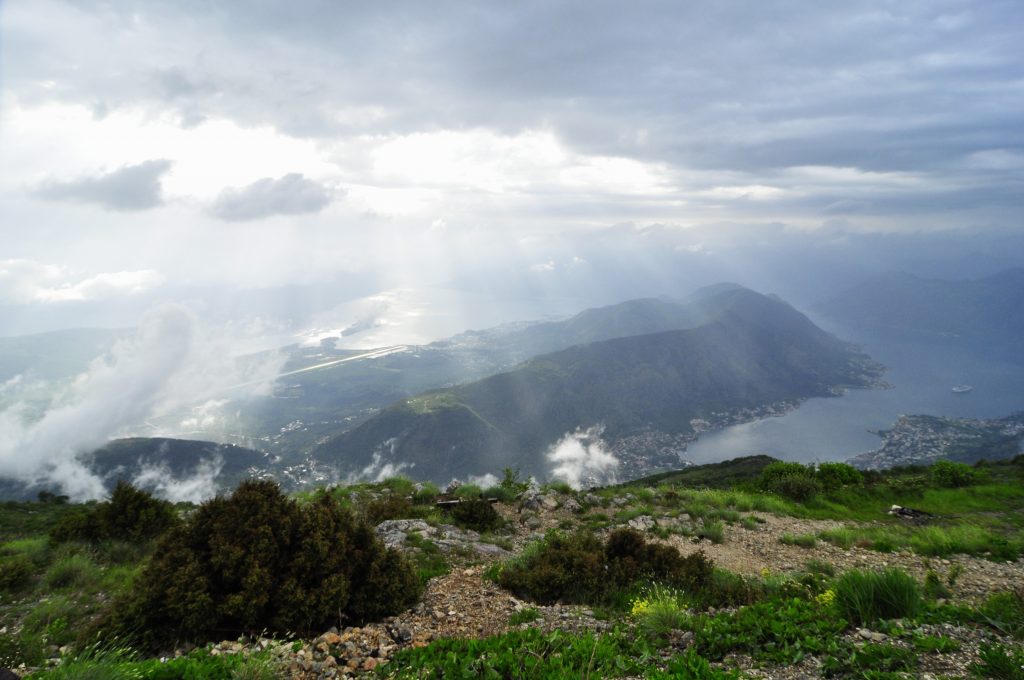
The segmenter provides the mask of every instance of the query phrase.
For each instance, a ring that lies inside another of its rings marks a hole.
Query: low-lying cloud
[[[615,475],[620,463],[613,453],[607,450],[601,437],[604,430],[603,426],[598,425],[585,429],[578,429],[574,432],[565,434],[545,455],[550,465],[550,477],[567,483],[575,489],[600,485],[615,481]]]
[[[155,463],[143,466],[132,480],[133,484],[140,488],[151,490],[154,494],[172,502],[187,502],[198,503],[214,496],[219,490],[217,479],[225,463],[220,455],[209,459],[201,460],[192,473],[182,477],[176,477],[166,462]],[[158,455],[169,448],[165,443],[158,451]]]
[[[210,207],[210,211],[215,217],[227,221],[245,221],[256,220],[278,215],[296,215],[320,212],[332,201],[332,192],[326,186],[306,178],[302,173],[289,173],[277,179],[266,177],[244,187],[225,189],[214,201]]]
[[[275,358],[260,366],[241,369],[228,359],[226,347],[201,328],[192,313],[182,306],[168,305],[149,314],[134,334],[116,344],[109,354],[97,358],[56,397],[40,416],[37,405],[21,400],[0,412],[0,477],[15,478],[27,484],[54,485],[77,500],[102,497],[106,492],[103,481],[83,464],[79,457],[124,434],[154,416],[212,398],[241,383],[248,394],[266,392],[280,368],[280,360]],[[203,485],[191,484],[188,489],[174,487],[171,479],[166,487],[167,493],[192,494]],[[238,389],[228,392],[233,396],[241,396]]]
[[[38,197],[49,200],[91,203],[114,211],[138,211],[151,209],[163,204],[161,179],[163,175],[171,169],[172,161],[165,159],[155,159],[132,165],[126,165],[116,170],[94,176],[86,176],[71,180],[50,180],[37,187],[35,193]]]

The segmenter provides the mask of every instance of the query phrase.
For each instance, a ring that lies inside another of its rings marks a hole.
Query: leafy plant
[[[734,612],[700,617],[694,621],[695,649],[700,654],[714,660],[733,653],[745,653],[759,659],[785,663],[796,663],[807,654],[817,654],[836,651],[836,637],[847,625],[846,621],[822,609],[814,602],[796,598],[786,599],[775,599],[743,607]]]
[[[860,646],[853,645],[846,646],[837,653],[829,656],[822,662],[822,672],[827,677],[856,674],[855,677],[888,677],[882,674],[911,672],[918,666],[917,654],[912,650],[886,644],[868,643]]]

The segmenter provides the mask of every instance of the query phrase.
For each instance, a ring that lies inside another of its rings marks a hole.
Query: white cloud
[[[99,447],[155,415],[180,408],[245,383],[244,393],[266,392],[266,380],[278,374],[280,358],[244,371],[225,358],[231,355],[202,329],[193,315],[181,306],[166,306],[151,313],[135,334],[117,343],[108,355],[96,358],[85,373],[77,377],[55,405],[34,420],[27,405],[18,401],[0,413],[0,474],[32,483],[45,481],[59,485],[75,499],[95,498],[104,495],[103,483],[83,466],[78,457]],[[251,371],[257,371],[256,380],[248,384]]]
[[[323,185],[305,177],[300,173],[290,173],[276,179],[266,177],[244,187],[225,189],[210,206],[211,213],[220,219],[228,221],[244,221],[261,219],[277,215],[297,215],[319,212],[331,202],[333,192]]]
[[[201,460],[192,474],[179,478],[174,475],[166,463],[162,463],[143,466],[132,480],[133,484],[138,487],[151,490],[158,496],[172,502],[186,502],[199,503],[216,495],[219,490],[217,479],[224,465],[223,459],[219,455],[213,458]],[[162,445],[156,456],[166,450],[166,445]]]
[[[161,273],[151,270],[104,272],[90,276],[77,275],[58,266],[25,259],[0,260],[0,301],[19,303],[48,303],[98,300],[115,297],[136,295],[161,285],[166,279]]]
[[[137,211],[155,208],[163,203],[161,179],[171,168],[171,161],[164,159],[158,159],[131,165],[126,165],[116,170],[70,180],[48,180],[37,187],[34,194],[44,199],[93,203],[105,208],[118,211]]]
[[[586,429],[579,429],[574,432],[566,434],[547,451],[546,458],[550,465],[550,474],[552,478],[564,481],[576,489],[615,481],[615,473],[620,463],[613,453],[607,450],[601,438],[604,427],[594,426]]]

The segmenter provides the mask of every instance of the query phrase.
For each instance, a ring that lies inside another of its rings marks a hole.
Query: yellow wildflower
[[[631,606],[631,617],[639,617],[646,613],[650,607],[650,601],[646,598],[637,598],[631,601],[632,608]]]
[[[815,598],[819,605],[826,606],[826,607],[832,604],[835,599],[835,593],[833,589],[829,589],[818,595]]]
[[[771,573],[769,568],[765,567],[763,567],[760,573],[762,578],[767,578],[770,574]]]

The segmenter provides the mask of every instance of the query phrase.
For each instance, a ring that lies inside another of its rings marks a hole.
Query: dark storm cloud
[[[154,208],[162,204],[161,187],[161,178],[171,167],[171,161],[159,159],[146,161],[135,165],[126,165],[116,170],[95,176],[63,181],[51,180],[36,188],[35,193],[38,197],[50,200],[91,203],[114,211],[140,211]]]
[[[235,189],[227,189],[220,194],[210,207],[210,212],[220,219],[227,221],[242,221],[255,220],[277,215],[295,215],[319,212],[329,204],[332,198],[331,193],[326,187],[297,173],[290,173],[277,179],[265,178],[243,187]]]

